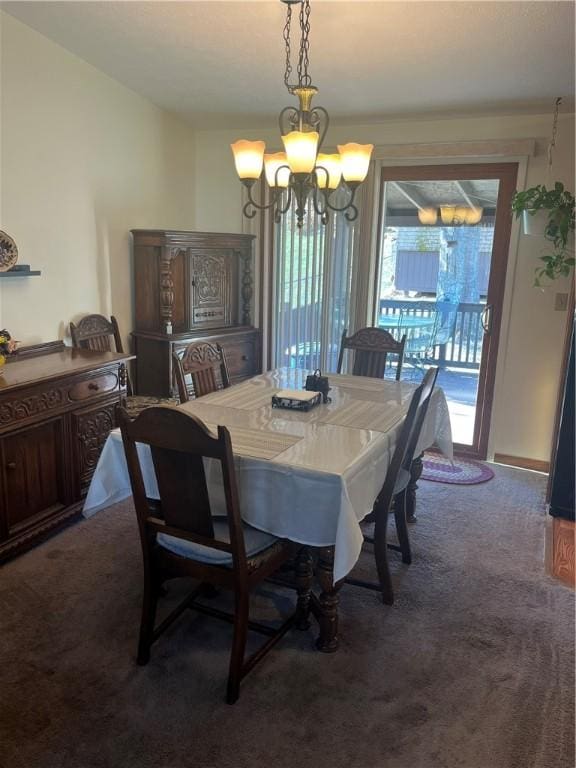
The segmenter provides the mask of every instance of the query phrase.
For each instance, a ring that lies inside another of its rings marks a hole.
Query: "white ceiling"
[[[434,1],[372,2],[361,0],[312,0],[310,74],[321,91],[316,101],[328,109],[333,119],[356,122],[406,114],[527,111],[537,107],[549,112],[555,96],[574,97],[574,3],[556,0],[499,2]],[[282,37],[285,7],[279,0],[176,2],[34,2],[22,1],[1,3],[4,10],[158,105],[176,113],[199,127],[256,124],[272,119],[282,106],[293,101],[283,87],[284,51]]]

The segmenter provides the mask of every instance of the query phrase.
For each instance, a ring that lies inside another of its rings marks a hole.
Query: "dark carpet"
[[[398,601],[391,609],[379,603],[376,594],[346,586],[341,593],[341,651],[327,656],[313,650],[315,631],[291,633],[244,682],[239,702],[231,708],[224,701],[231,628],[216,620],[188,613],[155,645],[150,665],[140,669],[134,662],[140,604],[141,566],[135,519],[129,503],[119,505],[71,527],[0,569],[0,765],[4,768],[289,768],[573,768],[574,593],[543,574],[544,523],[543,476],[495,465],[495,480],[485,485],[463,487],[421,482],[418,523],[411,529],[415,562],[407,568],[391,556]],[[256,617],[289,611],[291,595],[272,588],[254,601]],[[368,573],[373,561],[365,554],[360,570]]]

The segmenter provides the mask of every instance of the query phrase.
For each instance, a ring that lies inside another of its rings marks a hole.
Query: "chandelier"
[[[426,225],[436,225],[439,213],[443,226],[477,225],[481,220],[483,215],[483,208],[476,206],[442,205],[438,208],[434,207],[428,207],[420,208],[417,213],[420,223]]]
[[[322,106],[312,106],[312,100],[319,90],[313,84],[308,72],[309,60],[310,0],[281,0],[287,7],[284,37],[286,52],[284,83],[289,93],[298,99],[298,107],[288,106],[282,109],[279,115],[279,125],[284,151],[265,155],[265,141],[240,140],[231,145],[237,173],[248,194],[248,201],[242,210],[246,217],[253,218],[258,210],[273,209],[276,223],[289,211],[294,200],[298,228],[302,227],[309,199],[324,225],[328,222],[329,211],[343,212],[348,222],[356,219],[358,210],[354,202],[357,189],[367,176],[373,146],[354,143],[338,145],[338,153],[326,154],[320,152],[329,124],[329,115]],[[297,84],[289,84],[292,72],[291,57],[291,31],[292,5],[300,4],[299,22],[300,30],[300,43],[297,67]],[[254,184],[261,177],[263,168],[270,193],[270,202],[266,204],[255,202],[252,192]]]

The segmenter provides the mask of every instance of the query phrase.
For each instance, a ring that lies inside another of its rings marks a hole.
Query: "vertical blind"
[[[334,213],[325,227],[309,201],[307,212],[302,229],[298,229],[293,208],[275,225],[274,240],[274,338],[273,357],[275,366],[336,371],[340,341],[343,330],[348,327],[352,311],[351,302],[354,247],[354,228],[341,213]]]

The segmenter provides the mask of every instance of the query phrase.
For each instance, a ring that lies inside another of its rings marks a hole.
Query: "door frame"
[[[486,304],[491,306],[491,316],[490,333],[484,332],[479,376],[475,423],[472,445],[455,444],[456,452],[484,460],[487,455],[495,385],[498,353],[502,320],[506,277],[509,257],[512,223],[511,200],[516,188],[520,162],[484,162],[476,163],[459,163],[408,165],[404,166],[384,165],[381,169],[379,202],[378,206],[377,269],[374,282],[373,306],[377,305],[379,263],[382,243],[384,216],[384,186],[387,181],[406,181],[498,179],[499,184],[490,272]]]

